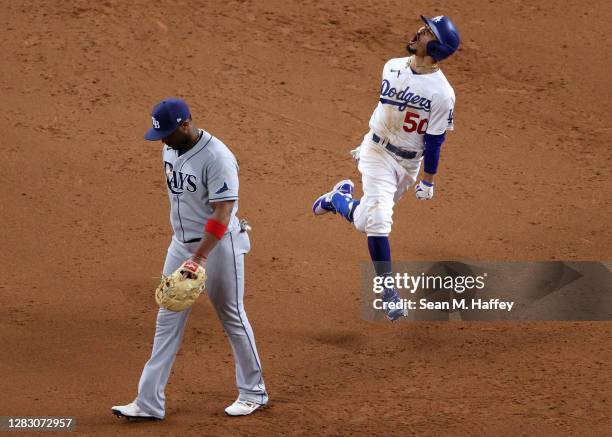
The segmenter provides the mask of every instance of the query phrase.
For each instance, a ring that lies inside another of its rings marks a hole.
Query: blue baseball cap
[[[160,140],[172,134],[183,122],[191,117],[191,114],[188,106],[184,100],[177,98],[169,98],[162,101],[154,107],[151,113],[152,121],[152,126],[144,135],[145,140],[154,141]]]

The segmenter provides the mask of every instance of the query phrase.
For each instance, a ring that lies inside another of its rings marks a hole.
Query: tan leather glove
[[[182,311],[192,306],[198,297],[205,289],[205,285],[206,273],[204,267],[192,260],[187,260],[177,270],[167,277],[162,277],[162,281],[155,291],[155,298],[158,305],[162,308],[177,312]]]

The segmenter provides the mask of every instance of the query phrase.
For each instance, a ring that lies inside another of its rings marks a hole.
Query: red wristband
[[[221,223],[213,219],[209,219],[205,226],[205,232],[211,233],[214,236],[219,240],[223,237],[227,229],[227,225]]]

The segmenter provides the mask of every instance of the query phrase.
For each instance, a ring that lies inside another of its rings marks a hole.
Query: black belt
[[[400,157],[406,159],[414,159],[418,154],[418,152],[408,151],[403,150],[398,147],[391,144],[392,143],[387,143],[385,146],[386,149]],[[381,143],[381,138],[374,133],[372,136],[373,141],[377,143]]]

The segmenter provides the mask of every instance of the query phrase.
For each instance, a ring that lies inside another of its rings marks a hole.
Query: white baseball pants
[[[399,200],[409,187],[414,184],[418,175],[422,159],[421,157],[410,160],[397,157],[380,145],[372,140],[372,130],[365,135],[360,148],[358,168],[362,175],[362,186],[364,194],[353,215],[355,227],[369,236],[386,236],[390,234],[393,221],[392,217],[394,204]]]

